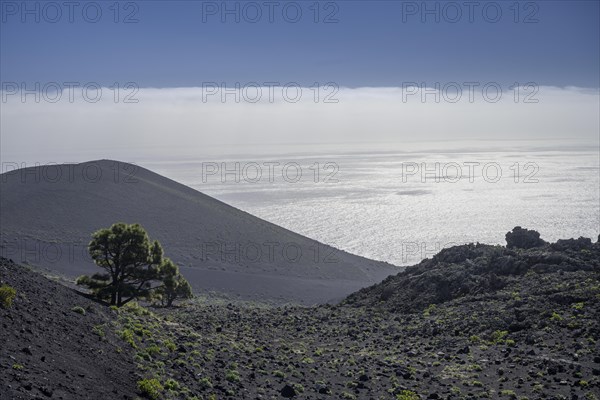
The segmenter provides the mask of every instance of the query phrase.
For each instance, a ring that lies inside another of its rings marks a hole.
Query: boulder
[[[297,395],[296,391],[291,385],[287,384],[282,388],[280,393],[282,397],[287,398],[291,398]]]
[[[538,231],[532,230],[524,229],[517,225],[511,232],[507,232],[505,236],[507,244],[506,248],[511,248],[528,249],[542,246],[547,243],[541,239]]]

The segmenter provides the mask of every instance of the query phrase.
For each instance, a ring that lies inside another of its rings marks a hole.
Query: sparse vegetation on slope
[[[5,308],[10,308],[14,299],[16,296],[16,290],[8,285],[3,285],[1,286],[0,287],[0,307]]]
[[[356,293],[338,306],[298,307],[261,307],[248,303],[224,303],[204,302],[200,297],[175,309],[161,308],[147,309],[134,302],[110,311],[114,317],[92,327],[90,335],[103,343],[113,343],[111,356],[127,356],[136,366],[131,382],[139,396],[168,400],[285,398],[302,399],[504,399],[595,399],[600,391],[600,246],[585,238],[526,248],[478,245],[459,246],[449,249],[379,284]],[[17,358],[17,362],[26,372],[30,367]],[[80,320],[95,315],[88,311]],[[106,340],[96,332],[105,332]]]
[[[599,324],[599,246],[586,240],[573,240],[527,249],[508,250],[500,246],[468,245],[446,250],[431,260],[424,261],[433,275],[447,273],[447,288],[435,284],[413,291],[393,280],[412,282],[408,277],[425,272],[421,265],[353,296],[339,306],[268,308],[245,303],[213,304],[196,300],[175,311],[158,309],[150,315],[140,313],[138,325],[156,325],[151,334],[134,335],[138,353],[138,367],[148,379],[156,378],[165,389],[161,394],[164,399],[212,398],[225,399],[284,398],[389,399],[574,398],[594,398],[600,389]],[[501,285],[491,285],[485,275],[492,272],[492,265],[505,265],[497,271]],[[397,303],[403,289],[416,301],[411,308]],[[560,264],[543,264],[531,261],[562,259]],[[498,261],[498,257],[509,257],[518,268]],[[395,290],[384,300],[380,296],[387,286]],[[435,303],[429,301],[438,298],[440,289],[447,296]],[[472,277],[462,284],[459,278],[463,273]]]

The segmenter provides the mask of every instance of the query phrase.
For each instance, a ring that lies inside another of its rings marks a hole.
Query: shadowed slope
[[[136,397],[135,383],[139,376],[131,353],[125,348],[121,353],[114,350],[119,346],[123,346],[123,342],[111,331],[110,323],[116,319],[116,314],[107,308],[81,296],[74,291],[23,267],[0,258],[0,282],[16,289],[16,297],[9,309],[0,308],[0,399],[39,399],[43,398],[64,399],[132,399]]]

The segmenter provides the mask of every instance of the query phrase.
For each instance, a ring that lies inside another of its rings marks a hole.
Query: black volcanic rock
[[[554,243],[550,246],[553,250],[560,251],[567,251],[569,250],[573,251],[588,250],[592,249],[593,244],[590,238],[581,237],[577,239],[561,239]]]
[[[468,296],[493,294],[527,273],[559,273],[581,271],[598,271],[600,267],[600,246],[593,245],[590,240],[585,238],[562,240],[552,244],[548,244],[539,239],[537,232],[515,227],[516,236],[509,235],[511,241],[516,238],[517,247],[509,248],[480,244],[472,244],[455,246],[441,251],[431,259],[426,259],[398,274],[386,279],[381,283],[361,290],[345,299],[345,304],[368,305],[377,305],[391,310],[409,312],[422,310],[431,304],[437,304]],[[518,246],[527,246],[527,250]]]
[[[507,248],[513,248],[528,249],[543,246],[546,242],[540,239],[540,235],[538,231],[532,230],[524,229],[518,226],[513,228],[512,232],[507,232],[505,236],[507,244]]]
[[[281,396],[285,398],[291,398],[297,395],[297,394],[294,388],[291,386],[287,384],[281,389]]]

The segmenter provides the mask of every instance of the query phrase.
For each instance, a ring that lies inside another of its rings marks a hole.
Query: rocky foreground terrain
[[[452,247],[380,283],[357,292],[338,305],[311,307],[269,307],[258,304],[209,301],[199,298],[174,309],[142,307],[133,303],[117,310],[102,306],[66,287],[5,259],[0,262],[0,279],[18,291],[11,308],[0,310],[0,399],[125,399],[130,398],[171,399],[459,399],[600,399],[600,244],[584,238],[545,243],[534,231],[516,229],[507,235],[507,247],[474,244]]]

